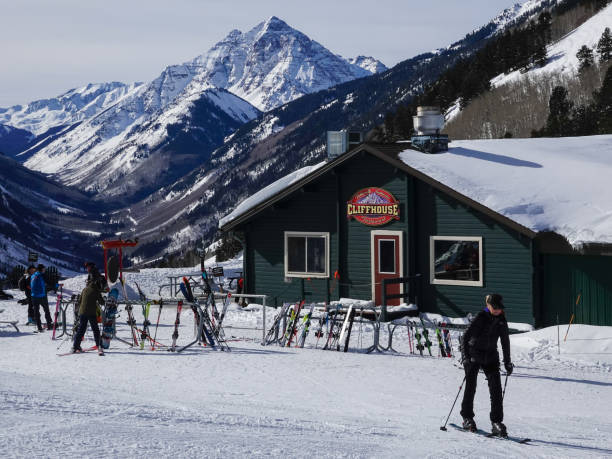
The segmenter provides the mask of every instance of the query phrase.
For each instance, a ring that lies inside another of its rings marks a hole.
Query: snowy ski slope
[[[432,357],[410,356],[404,327],[395,334],[394,345],[400,354],[363,354],[363,349],[372,343],[371,327],[355,325],[349,354],[314,349],[315,339],[311,334],[304,349],[260,346],[261,330],[226,329],[233,352],[225,353],[194,346],[183,353],[131,349],[115,341],[104,358],[92,353],[59,357],[55,354],[69,350],[70,342],[51,341],[49,333],[34,335],[23,325],[21,334],[0,326],[0,456],[5,457],[380,457],[612,457],[612,419],[608,410],[612,399],[612,327],[571,326],[567,342],[561,342],[561,351],[558,355],[556,327],[512,336],[512,355],[517,368],[509,380],[505,401],[505,422],[512,435],[534,439],[529,446],[472,435],[449,428],[448,432],[439,431],[464,375],[453,359]],[[251,306],[243,310],[233,305],[225,324],[247,328],[261,325],[261,307]],[[476,421],[482,429],[489,430],[487,381],[481,375],[476,400]],[[22,293],[14,290],[15,300],[0,302],[0,320],[25,320],[26,308],[16,303]],[[138,274],[127,274],[128,286],[136,280],[150,292],[170,271],[147,270]],[[163,308],[158,341],[170,343],[176,308]],[[183,310],[178,343],[184,344],[193,338],[193,314]],[[118,336],[129,336],[122,307]],[[76,290],[84,278],[67,281]],[[461,421],[456,407],[450,422]],[[156,322],[158,307],[152,306],[151,317]],[[143,321],[139,307],[135,307],[136,320]],[[93,340],[89,331],[84,347]],[[561,341],[567,328],[561,327]]]

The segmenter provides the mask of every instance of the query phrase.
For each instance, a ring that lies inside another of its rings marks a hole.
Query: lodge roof
[[[358,154],[366,152],[392,165],[528,237],[533,238],[540,232],[556,231],[576,247],[583,243],[612,243],[612,197],[604,185],[612,174],[612,135],[553,139],[519,139],[455,141],[449,152],[431,155],[411,150],[408,143],[381,144],[365,143],[329,162],[325,162],[296,171],[247,198],[231,213],[219,221],[223,231],[231,230],[274,203],[279,201]]]

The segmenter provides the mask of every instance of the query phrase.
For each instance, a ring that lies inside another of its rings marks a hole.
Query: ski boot
[[[26,325],[27,326],[36,326],[36,321],[32,318],[28,318]]]
[[[73,347],[72,349],[72,353],[75,354],[79,353],[83,353],[83,351],[81,347]]]
[[[475,422],[473,418],[469,418],[465,417],[467,418],[463,418],[463,423],[462,425],[464,429],[471,432],[475,432],[477,431],[477,427]]]
[[[99,356],[103,356],[105,355],[104,352],[103,348],[100,345],[98,348],[98,354]]]
[[[491,435],[493,436],[497,436],[505,438],[508,436],[506,427],[503,423],[499,422],[495,422],[493,423],[492,424],[492,428]]]

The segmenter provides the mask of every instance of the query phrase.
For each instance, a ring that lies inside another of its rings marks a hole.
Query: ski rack
[[[179,348],[176,352],[181,352],[200,342],[209,342],[209,345],[214,349],[217,344],[222,351],[231,351],[231,349],[225,340],[222,336],[223,332],[220,324],[216,327],[212,326],[212,322],[210,320],[210,314],[208,314],[208,308],[214,303],[214,294],[208,294],[204,307],[204,309],[196,297],[195,296],[193,302],[185,301],[183,303],[189,306],[197,312],[199,322],[195,339],[191,342]],[[213,336],[217,341],[216,343],[210,343],[208,338],[206,336],[205,323],[208,320],[211,325]]]
[[[56,340],[60,338],[65,335],[72,336],[72,333],[68,331],[67,326],[67,318],[66,311],[70,305],[76,302],[77,295],[73,294],[69,300],[62,299],[60,303],[60,309],[59,313],[61,317],[62,329],[61,333],[55,337]]]

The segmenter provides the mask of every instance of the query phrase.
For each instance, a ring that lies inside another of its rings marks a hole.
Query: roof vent
[[[328,160],[332,160],[363,142],[363,137],[361,132],[357,131],[350,131],[343,130],[339,131],[327,131],[327,152]]]
[[[417,115],[413,117],[413,124],[416,135],[412,136],[411,141],[412,148],[429,153],[434,153],[442,151],[448,151],[448,144],[449,142],[448,135],[440,134],[440,132],[444,126],[444,116],[441,112],[439,107],[433,106],[421,106],[417,108]]]
[[[439,107],[431,106],[421,106],[417,108],[417,115],[413,117],[413,125],[416,132],[417,130],[417,135],[424,135],[439,134],[444,125],[444,116],[442,115]]]

